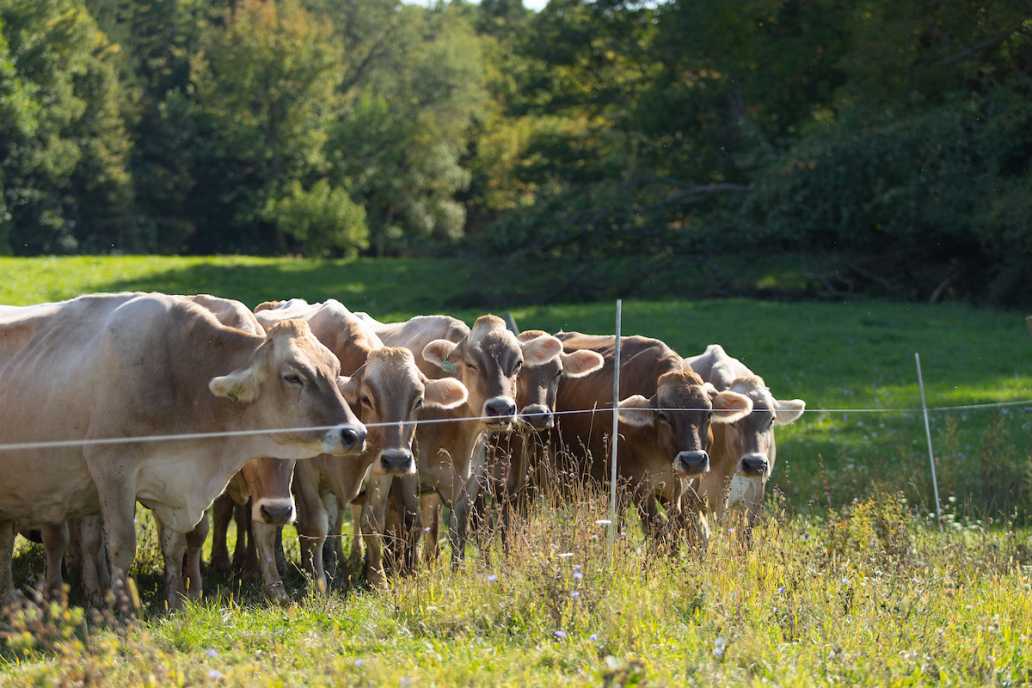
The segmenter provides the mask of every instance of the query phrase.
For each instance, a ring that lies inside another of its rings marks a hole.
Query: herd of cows
[[[472,514],[489,499],[505,526],[548,466],[560,481],[607,479],[616,337],[534,331],[515,334],[497,316],[480,316],[471,327],[449,315],[420,316],[401,323],[383,323],[332,300],[317,305],[298,300],[263,303],[253,311],[236,301],[210,296],[123,293],[86,296],[58,303],[0,309],[0,596],[13,594],[12,554],[16,533],[39,537],[46,548],[46,585],[61,587],[63,567],[76,568],[88,599],[100,599],[110,587],[123,585],[135,551],[135,510],[138,502],[152,511],[158,526],[168,605],[201,595],[201,548],[213,520],[212,566],[224,570],[256,564],[269,597],[283,597],[281,526],[296,520],[303,566],[318,584],[325,585],[324,557],[343,558],[339,543],[345,509],[353,513],[352,565],[374,586],[384,584],[385,542],[405,553],[406,567],[436,555],[442,506],[447,506],[452,559],[461,559]],[[803,400],[777,400],[757,374],[715,344],[686,359],[657,339],[629,335],[620,339],[619,470],[622,498],[638,507],[647,534],[662,538],[693,529],[732,507],[754,517],[775,462],[774,426],[795,422],[805,410]],[[238,537],[232,560],[226,544],[228,524],[235,519]]]

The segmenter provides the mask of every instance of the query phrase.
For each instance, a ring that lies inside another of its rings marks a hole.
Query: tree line
[[[934,296],[945,288],[1007,302],[1027,293],[1032,252],[1032,12],[1024,1],[834,0],[673,0],[666,2],[555,0],[536,13],[514,0],[440,3],[427,7],[380,0],[0,0],[0,252],[19,254],[112,252],[417,255],[460,250],[582,260],[637,254],[680,260],[701,253],[782,251],[849,254],[861,278]]]

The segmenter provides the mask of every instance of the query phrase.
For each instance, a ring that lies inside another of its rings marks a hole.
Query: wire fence
[[[134,436],[32,441],[0,444],[0,452],[71,448],[93,446],[139,444],[250,437],[269,435],[295,434],[324,432],[335,429],[339,425],[325,425],[204,432],[191,432]],[[888,414],[915,415],[924,412],[921,407],[829,407],[825,408],[805,408],[803,414]],[[1024,407],[1024,412],[1032,412],[1032,399],[927,407],[929,412],[946,413]],[[496,416],[461,416],[447,418],[419,419],[389,422],[363,423],[366,428],[409,426],[470,422],[487,422],[499,420]],[[524,419],[542,416],[562,416],[576,414],[612,412],[613,406],[610,402],[591,408],[553,411],[549,413],[536,413],[520,414],[519,418]],[[672,408],[636,408],[634,412],[677,413],[708,411],[712,409],[699,407],[676,407]]]

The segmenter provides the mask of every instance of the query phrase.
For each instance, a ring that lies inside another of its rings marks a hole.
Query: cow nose
[[[406,449],[393,449],[381,452],[380,458],[383,469],[386,473],[393,473],[402,474],[411,472],[414,467],[414,462],[412,452]]]
[[[283,525],[291,521],[293,517],[293,505],[288,499],[281,502],[268,502],[260,503],[259,511],[261,515],[261,519],[264,523],[272,525]]]
[[[765,455],[757,453],[744,455],[741,462],[741,471],[748,475],[766,475],[768,468],[768,462]]]
[[[341,428],[341,446],[348,450],[359,452],[365,447],[365,426],[346,425]]]
[[[683,451],[678,453],[675,459],[675,467],[679,472],[689,476],[701,475],[709,470],[709,457],[706,451]]]
[[[537,430],[543,430],[552,428],[554,424],[553,415],[550,409],[546,406],[542,404],[533,404],[523,408],[520,413],[521,417],[532,427]]]
[[[495,397],[486,402],[484,408],[484,415],[489,418],[507,422],[512,422],[515,418],[517,410],[515,403],[510,399],[506,397]]]

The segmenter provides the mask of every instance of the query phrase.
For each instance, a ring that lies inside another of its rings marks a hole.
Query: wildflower
[[[561,559],[566,559],[571,558],[575,555],[571,552],[563,552],[557,556]]]
[[[571,598],[574,599],[578,599],[580,596],[580,591],[575,590],[570,593]]]
[[[715,642],[713,652],[714,656],[718,659],[722,659],[726,651],[727,645],[726,639],[722,637],[718,637]]]
[[[780,594],[784,594],[785,592],[785,588],[784,586],[780,586],[777,590],[777,593]]]
[[[597,634],[593,634],[589,636],[589,641],[593,642],[597,642],[598,638]]]
[[[223,674],[217,670],[211,669],[207,674],[210,679],[215,680],[219,680],[223,678]]]
[[[574,580],[579,581],[583,580],[583,574],[582,572],[578,570],[574,570],[573,575]]]
[[[595,521],[595,525],[603,526],[607,526],[611,524],[612,522],[611,520],[607,519],[600,519]]]
[[[490,583],[496,582],[498,580],[498,576],[494,574],[490,574],[486,576],[486,581]]]
[[[210,648],[206,650],[206,655],[210,658],[214,658],[218,656],[218,652],[214,649]]]
[[[566,631],[561,630],[557,630],[553,632],[553,637],[557,640],[562,640],[566,639],[567,635]]]
[[[360,668],[364,665],[364,660],[360,659],[356,659],[355,661],[354,659],[354,665],[355,667]]]

